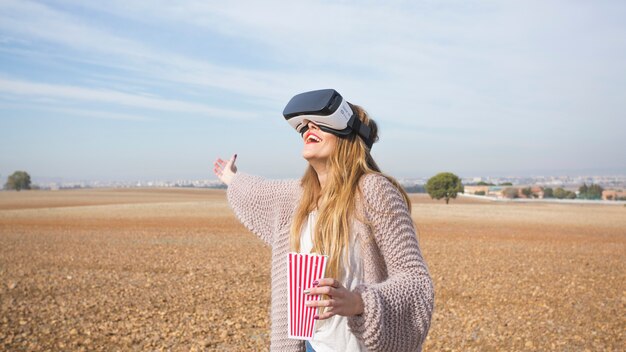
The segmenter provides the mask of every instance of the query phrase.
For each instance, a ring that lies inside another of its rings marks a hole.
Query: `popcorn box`
[[[288,337],[294,339],[307,340],[311,340],[314,335],[315,316],[318,308],[310,307],[305,307],[305,302],[311,300],[319,300],[320,296],[316,295],[308,296],[304,294],[304,290],[312,287],[313,281],[323,278],[328,257],[324,255],[292,253],[288,253],[289,280],[288,283],[288,304],[289,308],[288,325]]]

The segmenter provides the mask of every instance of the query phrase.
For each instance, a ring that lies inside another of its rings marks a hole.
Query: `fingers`
[[[310,300],[305,302],[305,306],[310,307],[334,307],[337,303],[337,301],[333,299],[328,299],[330,300]]]
[[[224,159],[218,158],[214,163],[214,171],[217,175],[218,172],[223,173],[224,170],[229,169],[234,172],[236,172],[236,168],[235,163],[237,158],[237,154],[234,154],[228,161],[222,160]]]
[[[344,291],[346,290],[341,283],[333,278],[322,278],[314,282],[312,287],[304,291],[306,295],[318,295],[339,296],[343,296]]]
[[[216,176],[224,183],[228,186],[232,181],[237,171],[235,164],[237,158],[237,154],[234,154],[228,161],[222,160],[224,159],[218,158],[213,164],[213,170]]]
[[[219,176],[219,175],[223,174],[223,173],[226,168],[227,162],[223,160],[220,158],[218,158],[214,163],[214,168],[213,170],[215,174]],[[231,159],[232,160],[228,162],[234,161],[234,159],[232,157]]]
[[[232,172],[236,172],[237,170],[235,163],[237,158],[237,154],[234,154],[231,158],[228,163],[230,165],[230,169]]]
[[[328,310],[323,313],[319,315],[315,316],[314,315],[314,319],[318,320],[322,320],[327,319],[337,314]]]
[[[334,296],[341,295],[340,291],[337,289],[333,287],[327,286],[323,286],[325,287],[313,287],[308,289],[304,291],[305,294],[310,295],[326,295],[331,297]]]
[[[226,163],[221,159],[219,159],[215,162],[214,163],[214,168],[213,170],[216,175],[220,176],[223,174],[225,167]]]
[[[333,299],[323,300],[315,301],[317,300],[312,300],[305,302],[305,306],[313,308],[319,308],[324,307],[326,308],[323,313],[319,314],[319,311],[313,318],[317,320],[322,320],[327,319],[337,314],[334,310],[337,306],[340,303]]]
[[[329,286],[335,288],[341,288],[342,286],[340,282],[333,278],[323,278],[318,280],[318,285],[316,286]]]

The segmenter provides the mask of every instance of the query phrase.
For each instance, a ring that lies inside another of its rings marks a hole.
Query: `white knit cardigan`
[[[364,262],[364,283],[355,289],[361,293],[364,304],[364,314],[348,317],[348,325],[353,334],[364,343],[369,351],[420,351],[429,329],[434,305],[434,293],[432,281],[422,256],[411,217],[402,195],[388,179],[379,174],[367,174],[360,179],[359,186],[362,196],[357,197],[357,210],[370,225],[369,226],[354,218],[350,226],[361,249]],[[271,351],[305,351],[303,341],[287,338],[288,297],[287,292],[287,254],[290,250],[289,240],[290,228],[302,191],[299,180],[270,180],[238,172],[227,189],[227,198],[235,214],[244,225],[272,248],[271,291]]]

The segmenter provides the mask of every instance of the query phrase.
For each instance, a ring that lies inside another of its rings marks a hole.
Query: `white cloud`
[[[579,9],[585,5],[572,6],[565,14],[560,6],[526,2],[523,6],[483,2],[470,5],[460,2],[414,4],[402,2],[370,3],[365,6],[359,2],[269,2],[241,1],[214,3],[202,1],[172,2],[140,2],[114,1],[100,4],[69,1],[73,6],[84,7],[140,22],[162,23],[165,31],[170,26],[184,26],[206,32],[209,41],[216,31],[235,39],[255,43],[265,50],[261,54],[283,63],[284,68],[258,69],[219,64],[155,47],[96,28],[84,20],[36,3],[22,1],[4,3],[5,17],[2,21],[5,30],[37,39],[50,41],[101,59],[101,64],[120,67],[149,79],[182,84],[200,89],[211,87],[238,94],[241,98],[264,106],[279,107],[293,92],[332,86],[372,110],[384,115],[392,105],[394,118],[409,124],[416,117],[421,124],[443,127],[502,121],[545,120],[561,121],[562,116],[577,116],[571,112],[595,109],[593,102],[581,107],[589,93],[583,88],[589,84],[605,85],[606,68],[578,59],[568,51],[577,48],[568,38],[579,38],[589,29],[575,27],[582,20],[595,24]],[[558,115],[540,107],[553,104],[562,106],[577,105],[576,109]],[[569,50],[551,50],[552,40]],[[624,43],[624,30],[615,37],[618,43]],[[590,41],[583,41],[584,46],[595,45]]]
[[[57,99],[41,98],[36,100],[38,104],[31,104],[27,109],[44,112],[47,115],[52,115],[49,113],[59,113],[66,115],[75,116],[81,118],[90,118],[112,120],[135,121],[143,121],[145,122],[154,121],[153,118],[140,114],[134,114],[105,111],[99,111],[92,109],[70,108],[58,107],[59,102]],[[0,109],[13,110],[22,110],[26,107],[18,102],[18,103],[11,102],[5,103],[0,103]]]
[[[130,73],[167,81],[209,87],[215,87],[247,96],[276,96],[277,91],[286,77],[268,72],[220,66],[158,48],[154,48],[132,39],[123,38],[93,27],[88,22],[36,3],[25,1],[8,1],[0,3],[0,29],[32,40],[49,42],[71,50],[60,54],[56,52],[44,54],[70,61],[96,63],[103,66],[124,69]],[[25,55],[32,54],[26,50]],[[31,23],[38,23],[34,27]]]
[[[204,105],[168,99],[147,97],[108,90],[94,89],[63,85],[49,84],[10,79],[0,77],[0,92],[12,95],[25,97],[26,99],[42,97],[47,98],[57,98],[69,101],[79,101],[109,103],[152,110],[161,110],[185,113],[203,114],[208,117],[215,118],[248,119],[256,117],[256,114],[232,110],[214,108]]]

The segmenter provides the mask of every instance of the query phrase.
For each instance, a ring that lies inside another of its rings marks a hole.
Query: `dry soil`
[[[269,343],[269,248],[239,224],[226,204],[224,191],[179,189],[129,189],[121,190],[91,190],[0,192],[0,350],[200,350],[265,351]],[[418,228],[421,247],[435,284],[436,306],[425,351],[623,351],[626,344],[626,206],[496,203],[463,198],[447,204],[417,195],[413,197],[413,216]]]

